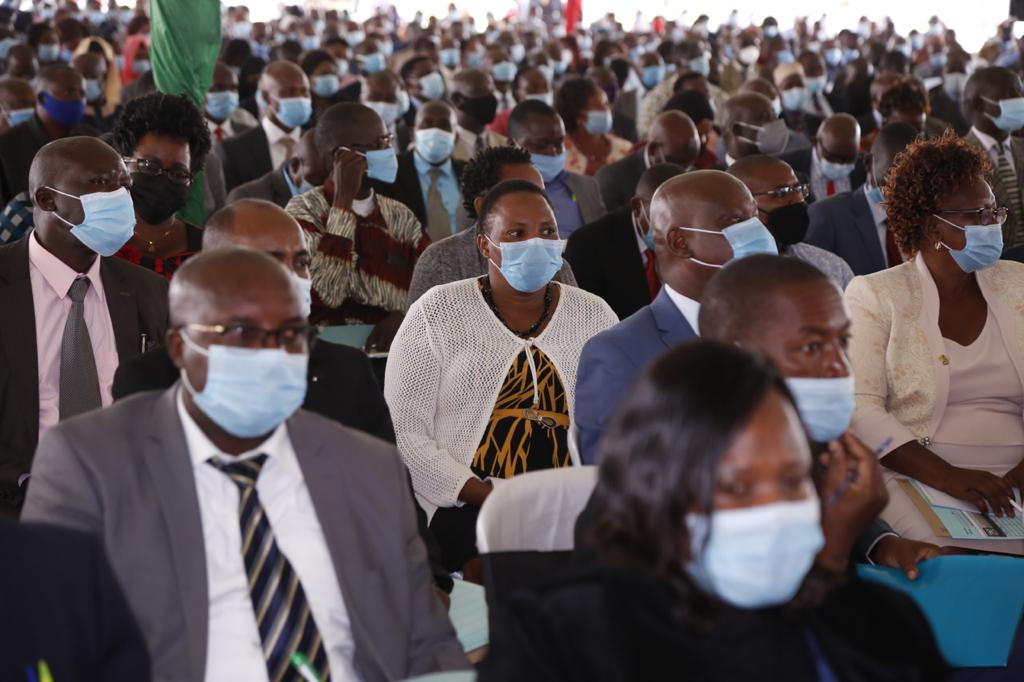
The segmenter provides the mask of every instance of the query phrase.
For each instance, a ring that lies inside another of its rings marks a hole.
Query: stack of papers
[[[464,650],[468,653],[485,646],[489,643],[488,612],[483,586],[456,579],[452,590],[449,616]]]
[[[977,540],[1017,540],[1024,539],[1024,517],[1018,512],[1013,518],[990,516],[986,509],[984,513],[971,503],[953,497],[943,492],[912,479],[900,479],[898,483],[926,518],[937,536],[954,539]],[[1015,488],[1016,503],[1020,504],[1020,491]]]

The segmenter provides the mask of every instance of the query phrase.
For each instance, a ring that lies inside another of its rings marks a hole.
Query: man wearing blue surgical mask
[[[367,37],[354,48],[356,62],[358,65],[360,73],[364,75],[369,75],[387,69],[387,58],[382,50],[378,40],[372,37]]]
[[[544,181],[544,188],[551,202],[561,238],[566,239],[578,228],[603,216],[605,212],[597,181],[592,177],[570,172],[565,169],[565,129],[562,119],[552,107],[539,100],[526,100],[516,106],[509,118],[509,139],[513,144],[530,152],[531,159]]]
[[[1022,205],[1024,188],[1024,141],[1010,134],[1024,128],[1024,93],[1020,79],[1016,73],[1002,67],[992,67],[977,70],[967,81],[964,96],[965,111],[969,112],[972,128],[964,139],[988,152],[993,168],[986,178],[996,198],[996,203],[1010,209],[1004,231],[1006,248],[1024,243],[1024,209]]]
[[[807,50],[798,55],[798,62],[804,70],[803,81],[809,95],[804,105],[804,111],[823,120],[834,113],[833,103],[830,98],[832,95],[825,61],[819,53]]]
[[[301,134],[301,128],[308,123],[312,114],[312,103],[309,80],[297,64],[287,61],[277,61],[267,65],[261,76],[256,97],[261,111],[260,125],[233,137],[229,137],[215,146],[215,151],[222,161],[227,191],[241,184],[257,178],[279,166],[292,156]]]
[[[777,65],[773,72],[774,82],[780,94],[780,102],[782,110],[782,118],[790,130],[797,133],[813,136],[823,119],[815,115],[806,113],[805,109],[810,99],[810,92],[804,81],[804,73],[802,65],[796,61]]]
[[[842,572],[850,561],[875,563],[902,570],[911,580],[917,579],[919,563],[943,553],[936,545],[899,537],[887,524],[876,518],[886,500],[878,462],[874,456],[856,457],[858,451],[847,448],[847,456],[855,456],[852,462],[835,457],[839,450],[828,445],[846,434],[854,411],[854,389],[848,350],[851,323],[840,289],[814,266],[788,258],[754,256],[726,269],[708,285],[699,318],[703,338],[739,346],[767,358],[786,380],[816,455],[821,458],[814,468],[816,482],[820,488],[829,487],[837,472],[843,478],[849,470],[857,471],[857,480],[844,493],[824,506],[821,521],[826,541],[817,562]],[[812,353],[805,350],[812,346],[817,350]]]
[[[311,320],[313,324],[342,325],[366,325],[370,327],[365,347],[370,352],[386,352],[404,316],[408,288],[416,261],[430,242],[415,214],[405,205],[374,190],[377,183],[392,184],[397,177],[398,163],[387,127],[374,110],[358,103],[338,103],[321,114],[316,127],[316,145],[329,175],[322,185],[293,198],[285,208],[307,232],[312,253],[311,272],[314,284]]]
[[[813,148],[784,154],[778,157],[790,165],[792,169],[807,179],[812,200],[816,201],[856,189],[863,184],[866,176],[859,150],[861,137],[860,127],[856,120],[847,113],[833,114],[823,122],[818,129]]]
[[[227,195],[227,206],[241,199],[259,199],[271,202],[283,208],[293,197],[304,193],[323,183],[327,175],[320,158],[320,152],[316,147],[314,130],[309,130],[303,134],[293,156],[280,167],[255,180],[239,185]]]
[[[111,256],[133,236],[135,216],[129,188],[132,180],[118,152],[94,137],[70,137],[46,144],[34,157],[29,175],[35,231],[16,242],[0,248],[0,297],[7,303],[0,312],[0,328],[21,331],[5,346],[3,364],[8,370],[0,380],[0,402],[18,409],[4,409],[0,418],[0,516],[16,515],[26,490],[37,438],[59,421],[110,404],[113,375],[119,362],[162,342],[167,323],[166,280],[150,271]]]
[[[516,63],[511,57],[507,49],[497,43],[487,47],[482,67],[486,71],[490,73],[495,85],[495,95],[498,100],[498,111],[510,109],[516,105],[512,92],[512,85],[517,69]]]
[[[211,137],[211,141],[216,144],[258,126],[259,122],[250,112],[239,106],[238,79],[227,65],[218,61],[215,65],[211,84],[206,96],[205,105],[203,109]]]
[[[83,76],[85,89],[86,101],[85,113],[82,119],[82,124],[101,132],[109,132],[113,127],[120,112],[120,106],[108,106],[106,94],[107,72],[107,63],[102,54],[94,52],[85,52],[75,57],[72,61],[72,67]]]
[[[525,67],[518,70],[513,81],[513,94],[517,104],[526,100],[533,99],[543,102],[550,106],[554,106],[554,94],[552,88],[551,81],[539,67]],[[513,108],[498,113],[492,123],[488,126],[488,130],[507,137],[508,133],[508,122]]]
[[[741,181],[721,171],[692,171],[669,179],[658,188],[651,201],[649,216],[650,232],[656,254],[657,272],[664,286],[653,302],[617,325],[593,337],[584,348],[577,375],[576,406],[577,441],[582,462],[590,464],[597,462],[600,442],[625,392],[644,368],[666,349],[699,336],[698,315],[705,288],[715,273],[730,261],[758,253],[777,253],[776,241],[758,218],[755,199]]]
[[[950,53],[943,71],[943,78],[942,83],[932,88],[928,93],[931,115],[949,123],[960,136],[966,135],[970,129],[970,124],[963,114],[963,99],[967,81],[973,70],[970,55],[959,49],[953,49]]]
[[[365,77],[362,88],[361,101],[364,105],[374,110],[382,119],[392,137],[395,150],[401,149],[408,140],[408,129],[403,118],[412,107],[408,93],[402,88],[398,77],[390,71],[380,71]]]
[[[18,78],[2,78],[0,82],[0,136],[14,127],[31,119],[35,114],[36,95],[29,82]]]

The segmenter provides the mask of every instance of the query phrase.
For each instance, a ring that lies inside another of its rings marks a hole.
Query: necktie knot
[[[73,303],[79,303],[83,301],[87,293],[90,283],[89,279],[85,277],[79,277],[74,280],[69,289],[68,294],[69,297]]]
[[[442,170],[438,167],[431,167],[430,172],[431,183],[436,185],[442,174]]]
[[[264,464],[267,460],[267,455],[261,454],[253,458],[230,462],[223,462],[215,458],[208,459],[207,463],[223,472],[241,489],[254,487]]]

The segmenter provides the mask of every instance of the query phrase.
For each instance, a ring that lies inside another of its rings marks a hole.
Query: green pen
[[[307,658],[301,652],[294,652],[290,658],[292,665],[298,672],[306,682],[322,682],[315,669]]]

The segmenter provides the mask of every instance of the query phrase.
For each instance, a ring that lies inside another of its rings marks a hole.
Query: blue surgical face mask
[[[1012,132],[1021,129],[1024,125],[1024,97],[1013,98],[996,101],[983,96],[982,99],[987,102],[999,106],[1000,110],[1000,114],[994,117],[989,114],[986,114],[1000,130],[1007,132]]]
[[[965,233],[966,243],[964,248],[960,250],[953,249],[941,241],[939,243],[948,250],[952,258],[964,272],[971,273],[988,268],[996,262],[1002,254],[1003,246],[1002,224],[959,226],[938,215],[933,214],[936,218]]]
[[[831,66],[837,66],[842,62],[843,56],[843,52],[841,48],[835,47],[827,50],[824,55],[826,63]]]
[[[311,279],[303,278],[292,272],[291,274],[293,281],[300,293],[300,301],[304,317],[308,318],[311,312],[312,294],[312,283]]]
[[[57,44],[40,44],[37,48],[37,54],[39,61],[45,63],[58,61],[60,54],[60,46]]]
[[[411,101],[407,91],[403,89],[399,89],[397,93],[398,115],[400,117],[405,116],[411,108]]]
[[[870,178],[870,183],[865,183],[867,199],[875,204],[881,204],[884,200],[883,192],[876,180],[873,169],[872,168]]]
[[[438,165],[449,159],[454,149],[455,137],[454,133],[437,128],[421,129],[415,131],[415,150],[424,160],[433,165]]]
[[[393,183],[397,175],[398,165],[397,157],[394,150],[390,146],[384,149],[368,151],[365,155],[367,166],[367,177],[389,184]]]
[[[300,43],[303,50],[306,51],[310,51],[319,48],[319,39],[315,36],[304,35],[302,38]]]
[[[541,64],[536,66],[537,70],[541,72],[544,77],[549,84],[553,81],[554,75],[554,67],[547,64]]]
[[[553,106],[553,92],[545,92],[543,93],[535,93],[526,95],[525,98],[527,100],[534,100],[543,102],[549,106]]]
[[[552,182],[565,168],[566,158],[566,153],[563,148],[562,152],[555,156],[531,153],[531,161],[540,173],[545,184]]]
[[[764,28],[764,35],[769,38],[775,38],[779,33],[778,27],[774,25],[769,25]]]
[[[847,178],[852,173],[855,168],[855,163],[837,163],[829,161],[823,157],[819,157],[819,166],[823,176],[828,179],[834,181],[838,181]]]
[[[665,78],[665,65],[657,64],[643,67],[641,78],[643,85],[649,89],[652,89],[659,85]]]
[[[812,95],[824,92],[825,88],[827,85],[827,79],[824,75],[817,77],[805,77],[804,82],[809,94]]]
[[[378,45],[381,52],[385,57],[385,58],[390,57],[393,53],[394,46],[392,40],[379,41]]]
[[[11,127],[19,125],[29,120],[34,116],[35,110],[34,108],[24,108],[26,109],[9,110],[6,114],[9,123]]]
[[[374,110],[381,118],[386,126],[390,127],[399,117],[400,113],[400,108],[398,102],[370,101],[366,101],[362,103],[369,108]]]
[[[148,72],[151,68],[149,60],[140,59],[132,61],[132,68],[135,73],[139,75],[142,75]]]
[[[703,590],[740,609],[754,609],[783,605],[796,595],[824,542],[820,519],[820,502],[813,493],[808,499],[794,502],[781,502],[744,508],[715,511],[708,515],[688,514],[686,520],[689,531],[692,557],[686,567],[689,574]]]
[[[586,111],[587,115],[585,123],[585,128],[590,134],[595,136],[604,135],[611,132],[613,121],[612,112],[606,109],[594,110]]]
[[[493,65],[491,71],[492,76],[495,81],[506,82],[510,82],[515,79],[516,69],[516,65],[509,61],[503,61]]]
[[[103,92],[102,85],[99,79],[84,79],[86,102],[93,102],[99,99]]]
[[[955,72],[945,73],[943,80],[943,89],[947,96],[954,100],[958,101],[962,99],[968,77],[966,73]]]
[[[0,60],[5,60],[11,47],[17,44],[17,39],[13,37],[8,37],[0,40]]]
[[[250,348],[213,345],[204,349],[182,332],[182,339],[194,351],[207,357],[206,384],[201,392],[195,391],[188,379],[185,369],[181,370],[182,383],[199,409],[223,430],[238,438],[252,438],[270,433],[292,415],[303,404],[307,388],[308,355],[304,353],[290,353],[280,348]]]
[[[789,64],[795,62],[795,57],[792,51],[788,50],[783,50],[776,53],[776,59],[779,64]]]
[[[340,89],[340,82],[337,74],[328,73],[315,76],[312,79],[312,89],[315,94],[320,97],[325,98],[333,97]]]
[[[501,266],[489,261],[498,268],[510,286],[522,293],[530,293],[538,291],[548,284],[563,265],[564,240],[536,238],[515,242],[494,243],[488,236],[488,241],[501,252]]]
[[[419,78],[419,83],[422,95],[426,100],[439,100],[445,95],[445,85],[444,80],[440,73],[434,71]]]
[[[718,231],[686,227],[676,227],[681,230],[715,235],[726,238],[732,250],[733,254],[729,260],[737,260],[752,255],[762,253],[773,255],[778,255],[777,243],[769,231],[756,216]],[[690,260],[700,265],[716,268],[721,268],[727,263],[717,264],[705,262],[691,257]]]
[[[235,91],[207,92],[206,103],[206,109],[210,116],[219,121],[225,121],[232,115],[239,105],[239,94]]]
[[[710,74],[710,60],[705,56],[704,56],[688,60],[688,67],[691,72],[694,72],[706,77]]]
[[[384,70],[386,66],[386,59],[382,52],[375,52],[375,53],[364,55],[362,63],[362,69],[368,74],[372,74]]]
[[[352,31],[354,32],[347,33],[345,37],[347,42],[350,47],[356,47],[364,41],[365,37],[365,33],[361,31]]]
[[[801,111],[809,98],[809,93],[806,87],[796,87],[783,90],[781,94],[781,99],[784,110],[791,111]]]
[[[482,67],[484,52],[481,50],[475,50],[467,53],[466,58],[468,67],[471,68],[478,69]]]
[[[813,440],[820,443],[826,443],[839,437],[847,430],[855,410],[854,381],[852,376],[831,378],[790,378],[785,381],[791,392],[802,421]]]
[[[932,66],[939,67],[944,67],[947,61],[947,55],[943,52],[939,52],[937,53],[932,53],[929,58],[929,61]]]
[[[278,100],[278,110],[276,115],[282,124],[289,128],[297,128],[306,124],[309,120],[312,114],[312,102],[310,97],[295,97],[293,98],[283,98]]]
[[[290,191],[290,196],[295,196],[306,193],[314,188],[313,185],[303,178],[301,184],[296,185],[293,180],[290,173],[289,164],[286,164],[282,170],[285,179]]]
[[[894,49],[902,54],[909,59],[912,57],[913,51],[912,46],[908,43],[896,45]]]
[[[459,48],[447,48],[440,50],[440,60],[443,65],[449,68],[453,68],[458,66],[461,60],[461,54]]]
[[[521,63],[525,56],[525,48],[521,43],[516,43],[509,50],[512,61],[516,64]]]
[[[47,187],[52,191],[63,196],[79,200],[83,208],[83,221],[75,225],[54,212],[54,216],[72,228],[70,232],[89,249],[103,257],[112,256],[133,237],[136,220],[135,211],[130,192],[123,186],[112,192],[97,192],[77,196],[63,192],[52,187]]]

